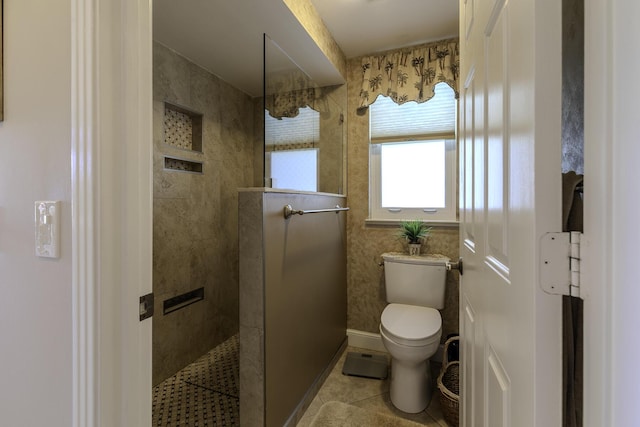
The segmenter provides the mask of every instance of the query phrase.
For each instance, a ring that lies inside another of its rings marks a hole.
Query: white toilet
[[[438,309],[444,308],[447,265],[449,258],[439,255],[410,256],[406,254],[394,253],[386,253],[382,255],[384,262],[387,305],[381,316],[380,332],[384,346],[392,356],[390,394],[393,405],[402,411],[409,413],[417,413],[423,411],[431,400],[432,384],[428,359],[435,354],[440,343],[442,320]]]

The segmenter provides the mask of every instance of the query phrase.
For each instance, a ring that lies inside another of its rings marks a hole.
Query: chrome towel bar
[[[347,211],[351,208],[347,207],[341,207],[337,205],[333,208],[326,209],[312,210],[297,210],[293,209],[291,205],[286,205],[283,210],[285,219],[289,219],[291,216],[296,214],[301,215],[314,213],[335,212],[337,213],[341,211]]]

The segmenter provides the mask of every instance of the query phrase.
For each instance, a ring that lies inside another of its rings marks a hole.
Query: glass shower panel
[[[344,140],[343,111],[336,98],[340,97],[342,85],[320,87],[274,42],[265,34],[264,41],[264,178],[265,186],[290,190],[310,191],[343,194],[343,184],[345,151]]]

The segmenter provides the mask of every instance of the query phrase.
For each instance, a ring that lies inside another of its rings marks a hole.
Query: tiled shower
[[[153,212],[153,283],[156,306],[153,329],[153,386],[157,385],[214,348],[237,334],[239,330],[237,188],[253,186],[254,176],[254,141],[253,128],[254,104],[251,98],[163,45],[154,42],[153,51]]]
[[[239,295],[243,292],[239,276],[238,189],[262,187],[264,174],[263,99],[252,99],[165,46],[154,43],[154,159],[153,281],[156,309],[153,332],[154,423],[160,426],[177,415],[210,423],[213,415],[226,417],[222,425],[236,425],[242,386],[255,381],[244,382],[238,363],[229,363],[231,384],[239,379],[240,387],[221,388],[220,375],[201,375],[196,372],[213,372],[219,349],[236,340],[243,344],[239,323]],[[311,339],[319,348],[299,358],[296,351],[288,351],[299,370],[290,375],[292,394],[270,389],[278,382],[265,382],[265,394],[251,396],[249,408],[265,403],[265,409],[278,407],[278,423],[290,417],[289,423],[295,422],[308,403],[307,388],[315,387],[346,337],[346,251],[345,216],[333,213],[323,219],[342,219],[336,229],[335,241],[339,248],[326,255],[333,263],[321,267],[323,274],[314,274],[327,280],[312,290],[311,295],[335,289],[319,317],[291,345],[299,350],[309,348],[305,340]],[[318,191],[341,192],[345,157],[343,115],[333,98],[341,96],[346,103],[346,88],[305,89],[304,93],[314,93],[313,106],[319,113],[319,139],[314,143],[318,150]],[[270,346],[278,330],[283,335],[292,319],[273,328],[273,316],[300,307],[299,300],[265,311],[262,333],[268,357],[263,366],[262,379],[280,358],[281,341]],[[301,237],[290,241],[315,242],[286,256],[299,260],[300,255],[323,249],[317,246],[318,238],[309,240],[304,228]],[[304,200],[323,200],[328,207],[346,203],[344,195],[330,200],[305,195]],[[209,408],[200,404],[205,394],[213,399]],[[305,256],[310,267],[318,263],[318,256]],[[336,321],[326,322],[327,311],[335,311]],[[210,413],[218,398],[222,413]],[[248,311],[255,312],[262,304],[256,299]],[[279,215],[275,224],[284,225],[286,220]],[[295,221],[295,228],[306,222],[306,218]],[[322,238],[330,227],[319,227]],[[308,310],[298,320],[298,324],[308,317]],[[261,415],[244,411],[247,418]],[[318,300],[310,306],[319,310]],[[328,334],[332,339],[319,339]]]

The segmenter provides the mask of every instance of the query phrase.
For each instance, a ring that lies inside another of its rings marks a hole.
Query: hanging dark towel
[[[583,185],[583,176],[572,171],[563,174],[562,177],[563,192],[562,190],[563,204],[562,208],[563,220],[563,231],[583,231],[583,209],[582,192],[576,190]]]
[[[563,295],[563,427],[580,427],[584,424],[582,418],[583,410],[583,305],[581,299]],[[577,191],[578,186],[583,186],[583,175],[579,175],[574,172],[563,173],[562,179],[563,191],[563,231],[583,231],[583,211],[582,192]]]
[[[583,303],[580,298],[567,296],[563,296],[563,409],[563,426],[568,427],[581,427],[583,423],[582,419],[583,407]]]

